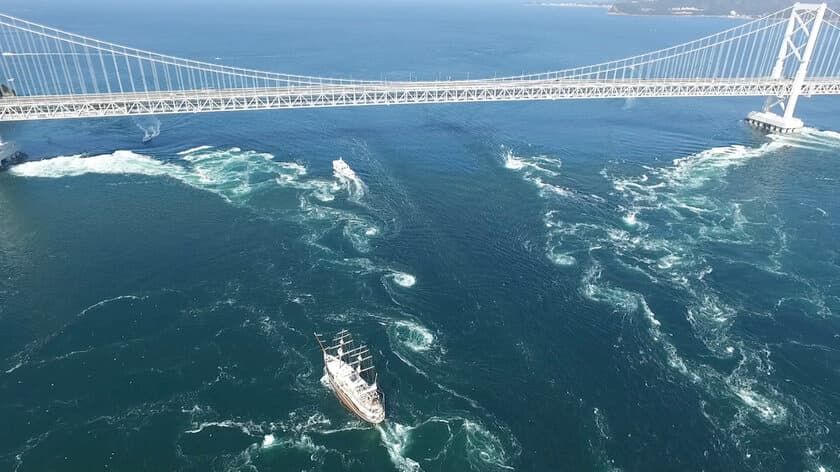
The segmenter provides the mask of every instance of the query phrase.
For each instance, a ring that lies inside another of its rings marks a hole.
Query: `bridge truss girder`
[[[0,121],[9,121],[185,113],[355,106],[458,103],[507,101],[627,98],[787,96],[792,94],[796,85],[794,79],[737,80],[723,81],[640,81],[597,83],[582,81],[558,81],[541,84],[521,84],[512,86],[502,83],[465,86],[437,83],[406,83],[402,86],[378,86],[300,87],[269,89],[210,91],[204,90],[174,93],[143,93],[115,96],[109,95],[83,95],[67,97],[23,97],[12,100],[0,100]],[[799,93],[807,95],[827,95],[840,94],[840,82],[830,79],[812,80],[800,85]]]

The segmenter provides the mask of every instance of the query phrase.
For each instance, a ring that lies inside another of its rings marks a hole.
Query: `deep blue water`
[[[34,160],[0,176],[0,470],[509,470],[840,470],[840,230],[838,99],[818,98],[802,101],[798,115],[811,127],[793,137],[765,136],[740,121],[761,99],[623,100],[283,111],[9,124],[0,126],[3,147],[24,150]],[[282,72],[361,78],[462,78],[545,71],[636,54],[715,32],[738,22],[726,19],[613,17],[600,10],[530,7],[514,2],[473,3],[177,2],[55,4],[43,0],[11,1],[3,12],[78,33],[158,52]],[[379,429],[351,418],[321,382],[321,360],[312,333],[349,329],[373,347],[389,420]],[[359,181],[337,179],[331,162],[341,156],[357,172]]]

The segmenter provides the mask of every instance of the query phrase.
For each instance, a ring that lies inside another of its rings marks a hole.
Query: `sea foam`
[[[159,176],[168,175],[183,175],[183,169],[177,166],[169,164],[129,151],[120,150],[113,153],[86,157],[80,155],[62,156],[36,161],[25,162],[11,168],[9,172],[14,175],[23,177],[54,178],[74,177],[86,174],[133,174]]]
[[[280,188],[295,191],[300,202],[299,208],[286,212],[287,217],[312,229],[313,235],[304,239],[323,249],[320,239],[322,235],[335,228],[340,228],[345,237],[357,251],[364,253],[370,251],[370,240],[381,235],[381,229],[365,216],[352,211],[323,205],[335,199],[335,193],[343,189],[347,189],[351,200],[359,201],[366,194],[366,186],[351,169],[340,169],[335,181],[306,179],[307,169],[302,163],[277,161],[272,154],[237,148],[220,149],[205,145],[178,152],[178,159],[160,160],[130,151],[120,150],[112,153],[92,156],[74,155],[27,162],[10,169],[11,174],[19,177],[36,178],[65,178],[91,174],[156,176],[173,179],[193,188],[212,193],[235,205],[249,206],[254,195]],[[383,266],[376,271],[388,271]]]
[[[391,330],[393,336],[400,344],[405,346],[415,352],[422,352],[427,351],[433,347],[435,342],[435,337],[432,331],[417,322],[405,320],[399,320],[392,323]]]
[[[413,287],[416,283],[416,278],[414,275],[404,272],[394,271],[388,274],[388,278],[398,285],[405,288],[409,288]]]
[[[186,150],[178,152],[177,155],[182,156],[183,156],[200,152],[205,150],[212,149],[212,146],[206,145],[203,145],[191,148],[190,148]]]

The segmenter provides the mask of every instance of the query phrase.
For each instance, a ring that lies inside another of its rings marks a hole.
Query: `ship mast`
[[[327,349],[324,345],[323,341],[321,338],[322,335],[318,334],[319,333],[314,333],[314,335],[323,353],[326,353],[326,349]]]
[[[367,382],[371,381],[369,374],[364,376],[360,375],[373,371],[373,377],[372,381],[374,386],[376,385],[376,374],[374,370],[374,365],[370,361],[374,358],[370,354],[368,346],[363,344],[356,346],[354,341],[350,332],[346,330],[340,330],[331,341],[331,345],[327,345],[324,341],[322,335],[316,333],[315,336],[323,353],[338,358],[349,366],[358,374],[363,377],[368,377]]]

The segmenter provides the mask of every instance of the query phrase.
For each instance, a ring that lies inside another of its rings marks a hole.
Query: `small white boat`
[[[331,346],[327,345],[319,334],[315,335],[323,354],[325,367],[324,371],[329,383],[338,399],[344,406],[363,420],[373,424],[381,423],[385,418],[383,396],[378,388],[371,356],[367,347],[363,345],[355,346],[351,334],[346,330],[341,330],[334,339]]]
[[[344,177],[348,179],[353,180],[357,178],[355,173],[351,167],[342,159],[344,158],[340,158],[332,162],[334,173],[338,176]]]

